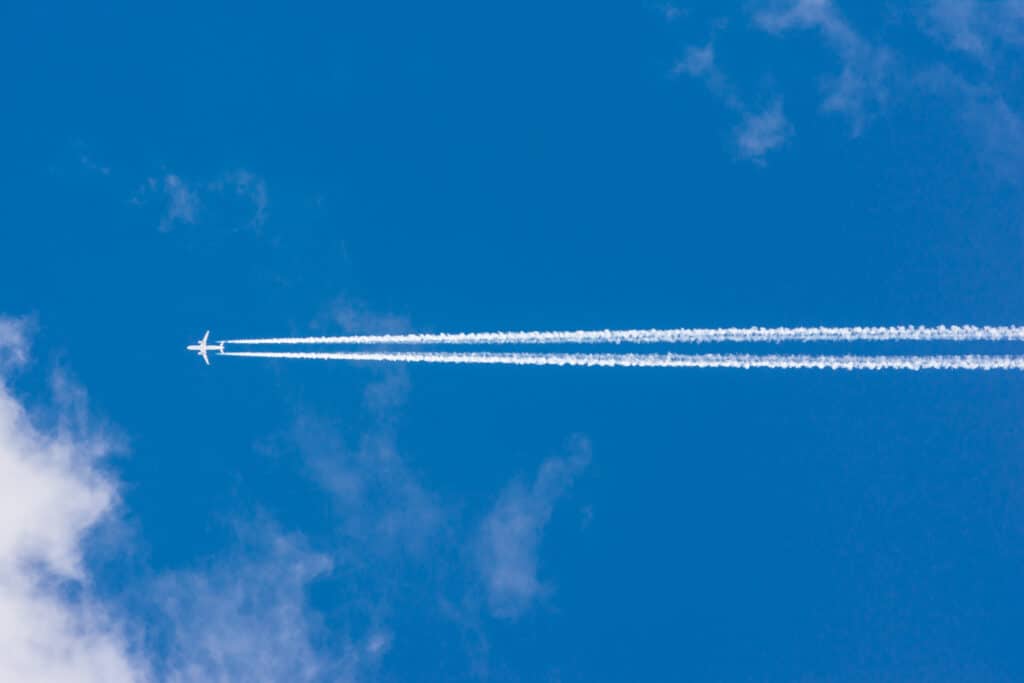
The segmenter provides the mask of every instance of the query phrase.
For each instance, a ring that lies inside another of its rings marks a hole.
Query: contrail
[[[289,352],[253,351],[249,352],[223,352],[222,356],[314,360],[332,360],[425,363],[523,365],[539,366],[726,368],[866,370],[1024,370],[1024,355],[913,355],[894,356],[832,355],[670,354],[497,353],[485,352]]]
[[[911,341],[1024,341],[1024,326],[939,325],[935,326],[774,327],[748,327],[551,331],[484,332],[472,333],[428,333],[268,338],[224,340],[229,344],[244,345],[309,345],[332,344],[369,345],[388,344],[433,344],[456,345],[483,344],[610,344],[633,343],[796,342]]]

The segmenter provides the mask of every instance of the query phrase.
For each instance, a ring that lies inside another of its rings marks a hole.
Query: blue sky
[[[0,9],[0,187],[0,520],[0,679],[30,681],[870,681],[1011,681],[1024,679],[1024,470],[1021,466],[1020,378],[1010,373],[865,373],[358,365],[218,359],[209,369],[182,348],[211,327],[213,337],[374,332],[826,324],[1014,324],[1024,320],[1022,6],[1015,0],[927,0],[917,3],[761,0],[735,3],[353,3],[297,9],[259,3],[9,3]]]

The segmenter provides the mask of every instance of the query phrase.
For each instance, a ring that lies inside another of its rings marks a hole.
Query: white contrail
[[[244,339],[225,340],[228,344],[245,345],[309,345],[332,344],[371,345],[386,344],[443,344],[448,345],[491,344],[701,343],[724,342],[816,342],[891,341],[1024,341],[1024,326],[1009,326],[941,325],[935,326],[776,327],[749,327],[604,330],[494,332],[470,333],[426,333]]]
[[[537,366],[636,367],[810,369],[853,370],[1024,370],[1024,355],[930,355],[908,356],[809,355],[696,354],[560,354],[461,352],[289,352],[254,351],[250,352],[225,352],[220,355],[240,357],[321,360],[371,361],[417,363],[530,365]]]

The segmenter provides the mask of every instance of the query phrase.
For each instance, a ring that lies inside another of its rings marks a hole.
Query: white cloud
[[[871,44],[854,30],[836,8],[831,0],[788,0],[772,8],[755,13],[755,25],[768,32],[778,34],[795,29],[816,30],[822,38],[837,54],[842,64],[841,73],[826,83],[826,95],[822,106],[824,110],[843,113],[850,119],[853,135],[859,135],[868,119],[885,104],[888,97],[887,83],[892,66],[892,56],[886,48]]]
[[[974,148],[978,150],[980,158],[997,173],[1013,181],[1018,181],[1024,171],[1024,117],[1012,107],[998,89],[990,85],[976,85],[946,67],[937,67],[922,73],[917,81],[926,91],[949,98],[954,102],[966,130],[975,142]]]
[[[329,310],[325,316],[332,324],[338,326],[345,334],[391,334],[405,332],[411,328],[410,321],[406,317],[388,313],[379,313],[372,311],[360,302],[344,297],[339,297],[330,305]]]
[[[160,206],[162,212],[158,226],[160,231],[167,232],[180,225],[195,225],[201,220],[212,225],[259,228],[264,225],[268,216],[268,192],[265,180],[244,168],[224,173],[211,182],[188,180],[174,173],[166,173],[161,176],[148,178],[145,184],[131,201],[137,206],[148,205],[152,200]]]
[[[740,116],[742,122],[734,129],[734,141],[740,157],[763,165],[767,152],[782,146],[793,133],[793,128],[784,114],[781,98],[777,98],[765,109],[759,112],[752,112],[739,95],[736,88],[716,64],[713,44],[689,47],[683,59],[679,60],[673,68],[674,75],[687,75],[701,80],[706,86],[726,107]]]
[[[404,403],[411,389],[408,372],[405,367],[378,369],[379,379],[375,381],[368,383],[364,390],[364,398],[367,406],[376,416],[390,417],[398,407]]]
[[[659,6],[659,8],[662,14],[667,21],[674,21],[686,16],[688,10],[681,8],[676,5],[670,3],[666,3]]]
[[[516,480],[506,488],[481,526],[476,543],[475,555],[478,569],[484,581],[489,609],[494,616],[502,618],[516,618],[530,608],[533,602],[548,590],[538,575],[538,551],[544,529],[551,515],[554,503],[571,484],[589,462],[589,444],[579,439],[573,447],[575,452],[566,458],[551,458],[543,463],[532,486],[528,487]]]
[[[924,30],[948,50],[968,56],[983,67],[956,71],[955,61],[924,69],[914,81],[928,92],[950,98],[983,161],[1000,175],[1018,183],[1024,170],[1024,119],[1018,109],[1019,53],[1024,44],[1024,0],[994,0],[983,2],[975,0],[931,0],[923,11],[916,12]]]
[[[358,641],[345,643],[343,655],[339,659],[338,665],[333,673],[332,681],[336,683],[351,683],[362,680],[374,680],[378,678],[375,674],[384,655],[388,653],[393,643],[393,636],[388,630],[372,629],[368,636]]]
[[[714,46],[710,44],[703,46],[692,46],[688,47],[685,57],[678,61],[673,69],[676,74],[682,73],[692,76],[698,76],[702,77],[717,72],[714,60]]]
[[[212,191],[217,192],[228,190],[251,205],[253,214],[248,224],[254,227],[261,227],[265,224],[267,217],[268,196],[265,180],[244,169],[239,169],[224,174],[209,186]]]
[[[197,192],[192,189],[178,176],[174,174],[167,174],[160,180],[149,178],[150,189],[160,188],[166,197],[166,207],[159,226],[161,231],[169,231],[176,223],[195,224],[200,205],[200,201]]]
[[[716,64],[714,45],[710,43],[703,46],[688,46],[685,56],[674,65],[673,74],[678,75],[687,75],[701,80],[712,94],[719,98],[730,109],[737,112],[743,112],[746,108],[738,95],[735,87]]]
[[[1024,168],[1024,120],[1019,112],[1013,109],[1001,95],[993,93],[983,93],[967,99],[963,111],[963,116],[969,127],[977,136],[990,161],[996,170],[1011,179],[1019,182]]]
[[[0,675],[0,679],[26,683],[59,681],[63,683],[141,681],[147,678],[146,668],[133,653],[118,621],[91,595],[88,578],[81,561],[88,533],[109,516],[117,501],[116,485],[101,469],[101,462],[111,449],[102,436],[75,432],[60,426],[49,432],[37,426],[22,403],[8,390],[6,377],[0,377],[0,520]],[[22,323],[0,317],[0,356],[26,362],[28,355],[27,336]],[[65,403],[80,400],[76,393],[61,397]]]
[[[1024,46],[1024,0],[932,0],[924,16],[925,28],[944,42],[948,48],[965,53],[987,62],[998,45]]]
[[[180,224],[195,224],[202,206],[198,192],[179,176],[171,172],[159,177],[149,177],[145,184],[132,199],[131,203],[137,206],[147,205],[151,197],[156,196],[162,212],[157,228],[162,232],[167,232]]]
[[[79,156],[79,161],[82,167],[88,171],[105,176],[109,176],[111,172],[111,168],[96,162],[93,158],[84,153]]]
[[[309,466],[316,481],[332,494],[342,533],[349,539],[358,543],[363,552],[369,554],[387,554],[397,550],[419,552],[440,529],[443,519],[443,514],[431,495],[420,485],[399,456],[392,440],[385,430],[364,435],[356,448],[351,448],[326,422],[307,416],[298,419],[292,435]]]
[[[765,110],[757,114],[746,114],[736,132],[736,143],[740,156],[762,163],[766,153],[783,145],[792,132],[792,127],[783,113],[781,100],[777,100]]]
[[[30,323],[27,319],[17,319],[0,316],[0,371],[11,369],[22,366],[27,362],[29,346],[28,338]]]
[[[309,611],[305,591],[308,584],[331,569],[332,563],[328,557],[304,549],[297,538],[262,532],[256,553],[222,559],[218,565],[204,570],[169,574],[159,579],[154,587],[160,612],[171,624],[170,650],[162,667],[162,679],[169,683],[227,683],[237,681],[306,681],[337,680],[333,675],[343,659],[328,660],[311,644],[319,626],[316,616]]]

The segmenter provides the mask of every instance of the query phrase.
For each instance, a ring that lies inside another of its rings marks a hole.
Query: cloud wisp
[[[855,31],[830,0],[791,0],[781,5],[755,13],[754,24],[768,33],[780,34],[793,30],[815,30],[838,56],[842,65],[841,73],[827,82],[825,99],[822,105],[823,110],[845,114],[849,118],[854,136],[858,136],[875,111],[884,105],[888,97],[887,83],[892,66],[892,56],[887,48],[871,43]]]
[[[994,53],[1002,46],[1019,47],[1024,45],[1024,2],[1017,0],[932,0],[922,16],[924,28],[944,42],[948,48],[968,55],[986,63],[991,61]]]
[[[783,145],[792,134],[793,130],[783,111],[782,100],[776,97],[766,108],[759,111],[751,110],[739,95],[737,89],[716,63],[713,43],[703,46],[690,46],[684,58],[678,61],[673,69],[673,75],[686,75],[699,80],[730,110],[740,116],[741,121],[734,129],[734,140],[738,156],[762,165],[767,153]]]
[[[162,212],[158,226],[160,232],[168,232],[179,226],[203,223],[217,223],[259,229],[267,222],[269,201],[266,180],[245,169],[238,169],[221,174],[211,182],[202,182],[169,172],[157,177],[149,177],[132,200],[133,205],[143,206],[152,202],[161,207]]]
[[[513,481],[502,493],[494,507],[482,522],[475,544],[475,554],[477,566],[485,586],[488,606],[493,617],[510,619],[518,617],[549,590],[538,576],[538,553],[544,528],[551,516],[554,504],[590,462],[590,448],[586,441],[579,438],[573,446],[573,453],[566,458],[550,458],[543,463],[531,487],[520,481]]]
[[[166,208],[159,225],[160,231],[165,232],[170,230],[177,224],[195,224],[201,205],[198,193],[177,175],[173,174],[166,174],[162,179],[150,178],[148,182],[149,188],[154,191],[159,190],[166,196]]]
[[[266,223],[268,211],[268,194],[265,180],[251,172],[244,169],[239,169],[224,174],[208,186],[209,190],[215,193],[226,193],[233,195],[247,206],[252,215],[248,223],[249,227],[260,228]],[[246,207],[242,207],[240,213],[244,211]]]
[[[208,568],[170,573],[159,578],[154,586],[156,606],[167,625],[168,649],[160,664],[160,679],[167,683],[193,683],[241,681],[289,681],[308,682],[336,680],[340,663],[326,656],[312,645],[319,626],[317,618],[310,611],[305,593],[310,583],[331,570],[333,562],[326,556],[306,549],[300,538],[274,532],[261,534],[256,552],[229,557]]]

